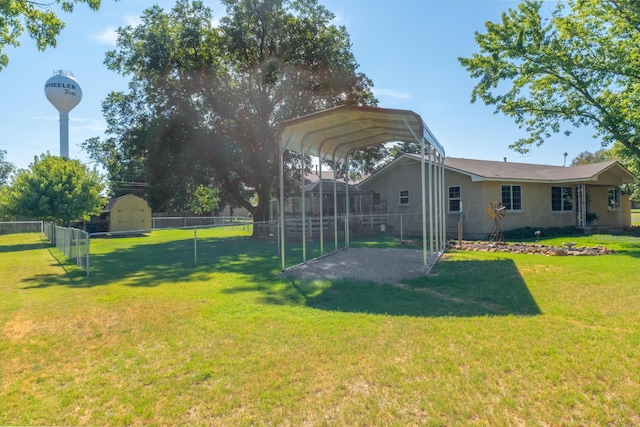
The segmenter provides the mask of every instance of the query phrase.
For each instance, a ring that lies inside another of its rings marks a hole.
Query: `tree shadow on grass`
[[[33,250],[46,248],[48,246],[44,241],[39,243],[20,244],[10,245],[0,245],[0,253],[5,253],[18,252],[29,251]]]
[[[628,256],[636,258],[640,258],[640,239],[636,238],[632,240],[630,238],[629,241],[624,243],[619,243],[619,247],[614,250],[616,254]]]
[[[301,305],[327,311],[425,317],[446,317],[502,316],[509,315],[529,316],[542,314],[539,308],[512,260],[507,259],[496,260],[441,262],[432,275],[404,281],[399,284],[383,284],[350,280],[305,279],[289,278],[288,286],[275,286],[267,282],[257,283],[254,287],[230,288],[225,291],[229,293],[258,291],[262,294],[261,302],[282,305]]]
[[[199,238],[195,249],[193,239],[187,238],[158,243],[149,243],[147,239],[129,237],[125,239],[100,239],[92,240],[92,251],[98,250],[90,256],[90,273],[88,278],[83,270],[69,265],[66,279],[53,275],[49,277],[39,276],[28,279],[33,285],[26,288],[38,288],[57,285],[63,285],[75,287],[89,287],[109,285],[116,281],[123,281],[130,286],[150,287],[173,282],[187,282],[200,279],[205,275],[217,272],[235,273],[252,276],[252,280],[261,281],[277,278],[280,258],[277,253],[277,243],[270,241],[263,241],[244,237]],[[111,251],[99,245],[111,245]],[[197,252],[197,265],[195,261]]]
[[[128,240],[127,246],[91,256],[91,273],[87,278],[79,268],[69,269],[66,277],[55,276],[30,278],[28,288],[39,288],[58,285],[82,288],[108,285],[121,280],[129,286],[150,287],[173,282],[182,283],[201,279],[216,273],[232,273],[242,275],[250,285],[238,286],[229,283],[224,293],[258,292],[258,302],[267,304],[304,306],[326,311],[431,317],[454,316],[464,317],[494,315],[536,315],[541,313],[512,260],[508,259],[439,262],[432,275],[404,281],[399,284],[381,284],[351,280],[327,280],[322,278],[307,280],[284,278],[279,275],[281,265],[276,242],[252,239],[248,237],[199,239],[197,247],[198,265],[194,265],[193,238],[152,244],[145,240]]]

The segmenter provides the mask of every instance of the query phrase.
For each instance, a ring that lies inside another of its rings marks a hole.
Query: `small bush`
[[[568,226],[566,227],[549,227],[545,228],[539,227],[536,228],[532,227],[526,227],[503,231],[504,238],[508,240],[523,240],[536,239],[536,231],[540,230],[540,238],[583,235],[584,233],[582,229],[574,226]]]

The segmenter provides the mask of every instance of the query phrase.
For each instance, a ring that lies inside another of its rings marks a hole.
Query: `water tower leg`
[[[69,118],[68,113],[63,113],[61,111],[59,115],[60,119],[60,157],[69,158]]]

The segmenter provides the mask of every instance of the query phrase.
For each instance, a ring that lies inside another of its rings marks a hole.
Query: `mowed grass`
[[[631,210],[631,222],[633,225],[637,225],[640,226],[640,209],[634,209],[636,210]]]
[[[96,244],[91,277],[68,265],[35,234],[0,236],[0,425],[311,425],[640,425],[640,238],[600,235],[570,239],[581,245],[604,245],[618,252],[614,255],[591,257],[552,257],[512,254],[453,252],[445,254],[431,276],[396,284],[291,280],[278,276],[280,260],[272,242],[250,240],[247,236],[210,236],[199,248],[209,261],[195,267],[178,247],[190,248],[187,236],[167,235],[166,239],[152,236],[119,240],[118,245]]]

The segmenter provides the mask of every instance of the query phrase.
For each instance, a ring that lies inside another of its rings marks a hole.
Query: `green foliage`
[[[113,93],[103,104],[110,137],[105,143],[92,143],[87,146],[90,155],[108,169],[110,179],[126,181],[125,174],[147,182],[146,197],[155,211],[187,204],[194,188],[212,183],[221,190],[221,199],[249,210],[255,220],[262,221],[268,212],[268,203],[277,186],[279,158],[277,137],[278,127],[283,121],[340,104],[375,105],[371,81],[359,71],[346,30],[333,24],[334,15],[314,0],[295,1],[291,0],[224,0],[228,15],[220,17],[220,25],[214,28],[212,11],[201,2],[180,0],[168,13],[157,6],[146,9],[137,27],[120,28],[116,50],[108,52],[105,62],[109,68],[131,78],[129,93]],[[287,169],[300,169],[299,155],[288,153],[285,159]],[[384,153],[369,151],[358,160],[365,165],[373,164],[375,157]],[[253,205],[250,200],[257,195],[258,205]]]
[[[604,149],[598,150],[594,153],[587,151],[582,152],[570,162],[572,166],[606,161],[609,160],[616,160],[629,170],[635,177],[640,177],[640,158],[635,156],[620,143],[616,142],[611,149]],[[624,194],[628,194],[631,201],[640,201],[640,183],[633,183],[629,184],[623,184],[621,188]]]
[[[7,208],[7,202],[9,191],[9,187],[7,186],[0,186],[0,220],[4,220],[9,217],[8,213],[6,212]]]
[[[197,215],[201,215],[206,213],[210,213],[218,209],[220,198],[218,189],[202,185],[199,185],[193,193],[187,207],[190,211]]]
[[[6,160],[5,157],[7,153],[5,150],[0,150],[0,187],[1,187],[7,184],[12,174],[15,170],[15,166],[11,163]]]
[[[640,159],[640,139],[637,133],[637,125],[640,121],[640,91],[638,86],[640,47],[640,9],[634,0],[571,0],[557,4],[549,17],[542,17],[543,1],[523,0],[516,8],[503,13],[501,23],[486,23],[486,34],[476,33],[475,39],[480,51],[468,58],[459,58],[460,62],[478,82],[472,91],[472,103],[479,99],[488,105],[495,105],[496,111],[512,117],[519,126],[527,131],[529,136],[513,143],[510,147],[520,152],[527,152],[531,144],[541,145],[550,135],[564,130],[569,135],[572,127],[592,126],[605,145],[619,141],[630,155]]]
[[[619,143],[613,145],[610,151],[611,156],[618,159],[636,178],[640,179],[640,158],[632,155],[628,149],[623,145]],[[625,194],[629,194],[631,200],[634,201],[640,202],[640,183],[633,184],[625,184],[621,186],[622,190]]]
[[[597,213],[593,212],[587,212],[585,216],[585,219],[588,225],[599,219],[599,215]]]
[[[513,241],[523,241],[536,240],[540,238],[544,239],[553,237],[572,236],[580,236],[584,234],[584,231],[580,228],[573,226],[568,226],[566,227],[551,227],[541,228],[525,227],[503,231],[503,235],[505,239]],[[539,236],[536,236],[536,231],[540,231]]]
[[[612,155],[611,150],[604,149],[600,149],[593,153],[586,151],[581,152],[578,156],[571,161],[571,166],[573,166],[603,162],[612,159]]]
[[[78,161],[43,154],[40,158],[36,158],[27,170],[19,170],[6,196],[5,205],[6,213],[15,218],[26,218],[52,221],[66,225],[76,220],[86,219],[89,215],[99,213],[104,201],[100,194],[103,189],[103,184],[99,175]]]
[[[9,58],[3,51],[6,46],[20,47],[20,38],[25,30],[35,40],[37,48],[42,51],[49,47],[55,47],[57,37],[64,28],[65,24],[51,7],[53,4],[57,4],[62,12],[69,13],[73,12],[74,5],[78,3],[84,3],[94,10],[99,9],[101,0],[55,0],[50,3],[22,0],[2,0],[0,4],[0,71],[8,65]]]

